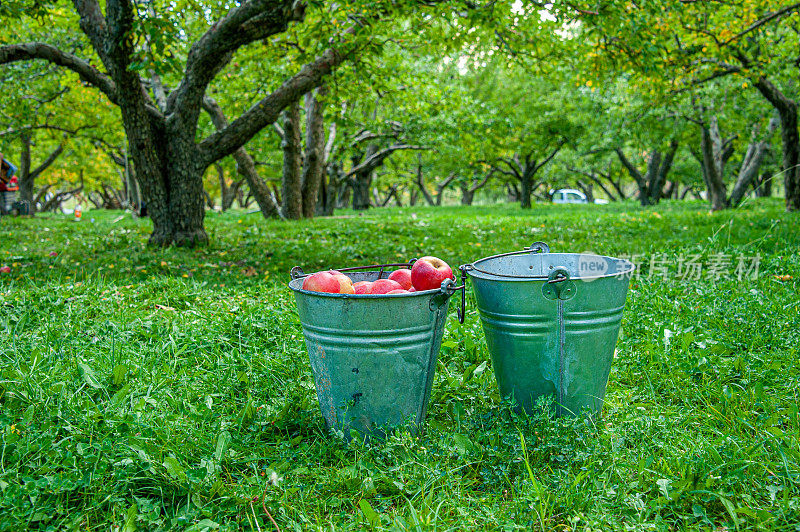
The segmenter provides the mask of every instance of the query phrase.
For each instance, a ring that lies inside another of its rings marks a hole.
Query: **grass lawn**
[[[645,211],[634,205],[538,206],[524,213],[517,206],[387,209],[302,222],[265,222],[259,215],[234,212],[206,216],[212,245],[198,250],[146,249],[149,223],[118,212],[87,211],[79,224],[57,215],[0,220],[0,262],[13,268],[0,279],[0,530],[273,530],[266,509],[283,530],[800,530],[800,295],[800,218],[783,212],[781,200],[753,202],[738,211],[710,214],[705,203],[668,203]],[[601,422],[549,418],[544,410],[531,417],[519,416],[499,397],[474,302],[468,301],[467,321],[459,326],[452,307],[438,364],[426,430],[419,438],[399,431],[380,444],[343,443],[325,431],[293,298],[286,285],[291,266],[313,269],[401,261],[429,253],[455,266],[494,253],[520,249],[539,239],[549,243],[553,251],[587,251],[633,258],[643,266],[631,286]]]

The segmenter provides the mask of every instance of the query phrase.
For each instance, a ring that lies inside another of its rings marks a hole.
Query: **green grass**
[[[270,222],[241,212],[207,215],[211,246],[197,250],[152,250],[145,247],[150,223],[116,212],[87,212],[79,224],[51,215],[0,221],[0,264],[12,265],[13,273],[0,276],[0,530],[272,530],[266,508],[283,530],[800,530],[800,355],[800,222],[775,200],[753,203],[738,211],[709,214],[704,204],[686,202],[643,210],[631,204],[599,206],[537,206],[525,213],[513,206],[462,208],[405,208],[293,223]],[[456,265],[498,252],[520,249],[541,239],[555,251],[592,251],[611,255],[642,256],[646,270],[631,286],[601,423],[549,418],[545,409],[531,417],[517,416],[499,396],[474,303],[470,301],[466,323],[460,326],[451,311],[439,360],[426,430],[419,438],[400,431],[381,444],[342,443],[324,429],[287,273],[294,264],[313,269],[395,261],[432,253]],[[677,258],[695,255],[705,264],[720,254],[731,258],[730,279],[678,279]],[[757,279],[738,279],[734,269],[738,255],[761,257]],[[669,264],[667,275],[646,275],[652,257]]]

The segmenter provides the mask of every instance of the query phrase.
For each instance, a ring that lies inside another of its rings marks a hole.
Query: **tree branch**
[[[184,76],[168,103],[168,113],[175,111],[179,119],[191,120],[195,115],[193,110],[198,107],[208,85],[230,60],[234,52],[242,46],[287,30],[290,21],[302,20],[305,10],[304,3],[290,0],[250,0],[242,3],[220,20],[213,24],[209,30],[193,44],[188,54]]]
[[[325,77],[337,66],[347,59],[350,54],[335,48],[329,48],[314,61],[306,65],[296,74],[287,80],[277,89],[254,105],[224,129],[209,136],[198,145],[203,158],[201,163],[206,167],[213,162],[230,154],[249,140],[262,129],[277,120],[281,111],[292,102],[320,85]]]
[[[103,14],[100,6],[97,0],[73,0],[73,4],[80,17],[80,26],[82,30],[88,37],[94,49],[109,72],[113,72],[114,65],[106,51],[106,44],[108,37],[108,33],[107,22]]]
[[[233,154],[239,174],[243,176],[255,198],[263,215],[267,218],[280,217],[280,209],[275,196],[264,181],[258,174],[254,160],[242,145]],[[226,127],[228,123],[223,111],[216,101],[205,95],[202,104],[204,110],[208,113],[215,128],[222,129]]]
[[[472,186],[468,187],[468,190],[471,194],[475,192],[486,185],[489,180],[494,174],[496,171],[496,169],[492,167],[485,175],[482,180],[475,183]]]
[[[551,161],[567,142],[567,140],[562,138],[558,145],[551,153],[551,154],[540,163],[535,166],[533,173],[537,173],[540,169],[550,161]]]
[[[42,172],[52,165],[55,160],[60,156],[63,151],[63,145],[59,144],[57,148],[51,152],[49,156],[37,167],[33,170],[29,172],[29,178],[34,179],[39,176]]]
[[[110,78],[85,61],[71,54],[65,52],[51,45],[40,42],[33,42],[21,44],[0,46],[0,65],[19,61],[41,59],[66,68],[78,74],[82,80],[94,86],[103,92],[113,104],[117,104],[116,86]]]
[[[508,175],[517,179],[522,180],[522,174],[518,166],[515,167],[513,163],[517,162],[510,159],[502,157],[501,156],[498,160],[498,161],[507,165],[510,171],[505,171],[500,168],[496,166],[495,167],[497,171],[505,175]]]
[[[754,22],[749,26],[740,32],[736,34],[727,40],[721,43],[721,46],[726,46],[732,42],[772,20],[781,16],[789,12],[800,8],[800,3],[795,3],[779,10],[768,14],[765,17]]]
[[[644,177],[641,173],[630,161],[625,155],[623,151],[618,147],[615,151],[619,159],[623,165],[634,179],[640,187],[644,184]]]
[[[417,145],[401,144],[397,144],[378,151],[368,157],[357,165],[350,169],[345,175],[347,179],[358,173],[373,170],[382,164],[384,160],[394,152],[400,150],[423,150],[427,149],[426,147]]]

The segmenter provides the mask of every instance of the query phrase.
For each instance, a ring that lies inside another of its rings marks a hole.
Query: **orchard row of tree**
[[[528,2],[489,0],[353,0],[346,2],[260,0],[192,3],[73,0],[71,6],[49,1],[13,0],[0,5],[0,15],[18,31],[0,34],[0,151],[19,160],[22,199],[47,210],[78,193],[99,207],[146,206],[154,225],[150,243],[189,245],[208,241],[202,222],[206,208],[257,205],[265,217],[300,218],[331,214],[335,208],[424,202],[438,206],[448,197],[471,205],[477,195],[519,202],[524,209],[558,187],[579,187],[588,198],[635,199],[648,206],[666,198],[705,197],[715,210],[738,206],[747,196],[783,192],[788,210],[800,209],[800,149],[797,120],[799,4],[765,0],[629,2]]]

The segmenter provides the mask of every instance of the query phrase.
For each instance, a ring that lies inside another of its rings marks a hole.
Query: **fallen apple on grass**
[[[11,273],[11,269],[8,265],[0,267],[0,273],[2,273],[6,274]]]
[[[452,270],[448,264],[440,259],[430,256],[419,258],[413,265],[411,271],[411,279],[413,287],[418,291],[430,290],[440,288],[443,281],[447,279],[454,279]]]

